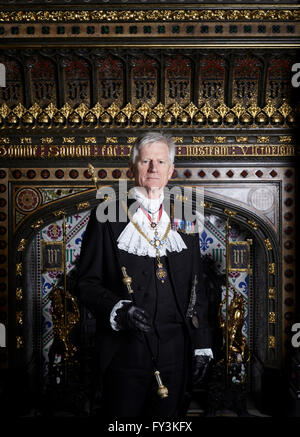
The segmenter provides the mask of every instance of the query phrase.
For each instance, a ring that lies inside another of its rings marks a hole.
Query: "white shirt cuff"
[[[205,348],[203,349],[196,349],[194,350],[194,354],[195,356],[200,355],[207,356],[211,358],[212,360],[213,356],[213,353],[211,349],[209,348]]]
[[[131,302],[130,300],[121,300],[116,303],[118,304],[115,304],[110,314],[110,323],[113,330],[118,331],[120,330],[116,321],[115,320],[117,310],[118,310],[122,307],[124,303]]]

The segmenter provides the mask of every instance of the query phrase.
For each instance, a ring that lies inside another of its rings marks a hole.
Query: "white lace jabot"
[[[139,256],[143,256],[156,257],[156,251],[154,248],[135,227],[130,221],[119,236],[117,241],[119,250],[120,249]],[[147,211],[151,214],[152,220],[156,222],[159,214],[159,210],[164,198],[163,192],[159,198],[160,199],[150,199],[144,195],[143,190],[139,187],[135,187],[130,193],[143,207]],[[162,256],[166,255],[166,251],[173,252],[179,252],[187,248],[181,236],[177,231],[170,229],[170,230],[165,240],[165,244],[159,248],[159,255]],[[150,222],[148,218],[141,208],[138,208],[132,218],[134,222],[138,224],[142,231],[152,240],[154,237],[154,229],[150,227]],[[160,221],[157,226],[158,235],[160,239],[164,234],[170,221],[170,219],[166,212],[163,210]]]

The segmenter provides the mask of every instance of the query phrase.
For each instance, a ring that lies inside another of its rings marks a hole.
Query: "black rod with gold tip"
[[[159,369],[158,371],[157,366],[155,358],[146,333],[144,332],[143,332],[145,340],[145,341],[150,352],[154,368],[154,375],[156,379],[158,385],[158,389],[157,394],[158,394],[160,398],[165,399],[164,398],[168,397],[168,391],[167,387],[163,384],[160,374]],[[134,293],[134,292],[131,286],[132,280],[132,279],[127,273],[126,269],[123,265],[121,268],[123,276],[123,281],[124,285],[126,285],[128,292],[132,300],[133,304],[135,304]]]

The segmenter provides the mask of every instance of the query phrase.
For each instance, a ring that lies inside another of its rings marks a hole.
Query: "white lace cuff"
[[[118,309],[122,308],[122,307],[124,303],[132,302],[129,300],[121,300],[117,302],[113,308],[110,314],[110,323],[113,330],[118,331],[120,330],[116,321],[115,322],[116,313]]]
[[[211,349],[209,348],[205,348],[203,349],[195,349],[194,352],[195,357],[197,355],[201,355],[210,357],[212,360],[213,356],[213,353]]]

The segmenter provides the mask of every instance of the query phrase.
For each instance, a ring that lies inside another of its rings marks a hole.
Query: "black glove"
[[[144,332],[148,332],[152,330],[151,324],[149,320],[149,317],[145,310],[135,306],[130,303],[124,303],[122,308],[118,309],[116,313],[116,321],[120,329],[129,330],[139,330]]]
[[[211,362],[211,357],[209,356],[201,355],[198,355],[194,356],[194,362],[193,381],[193,385],[196,386],[200,384],[204,381],[208,371],[210,360]]]

